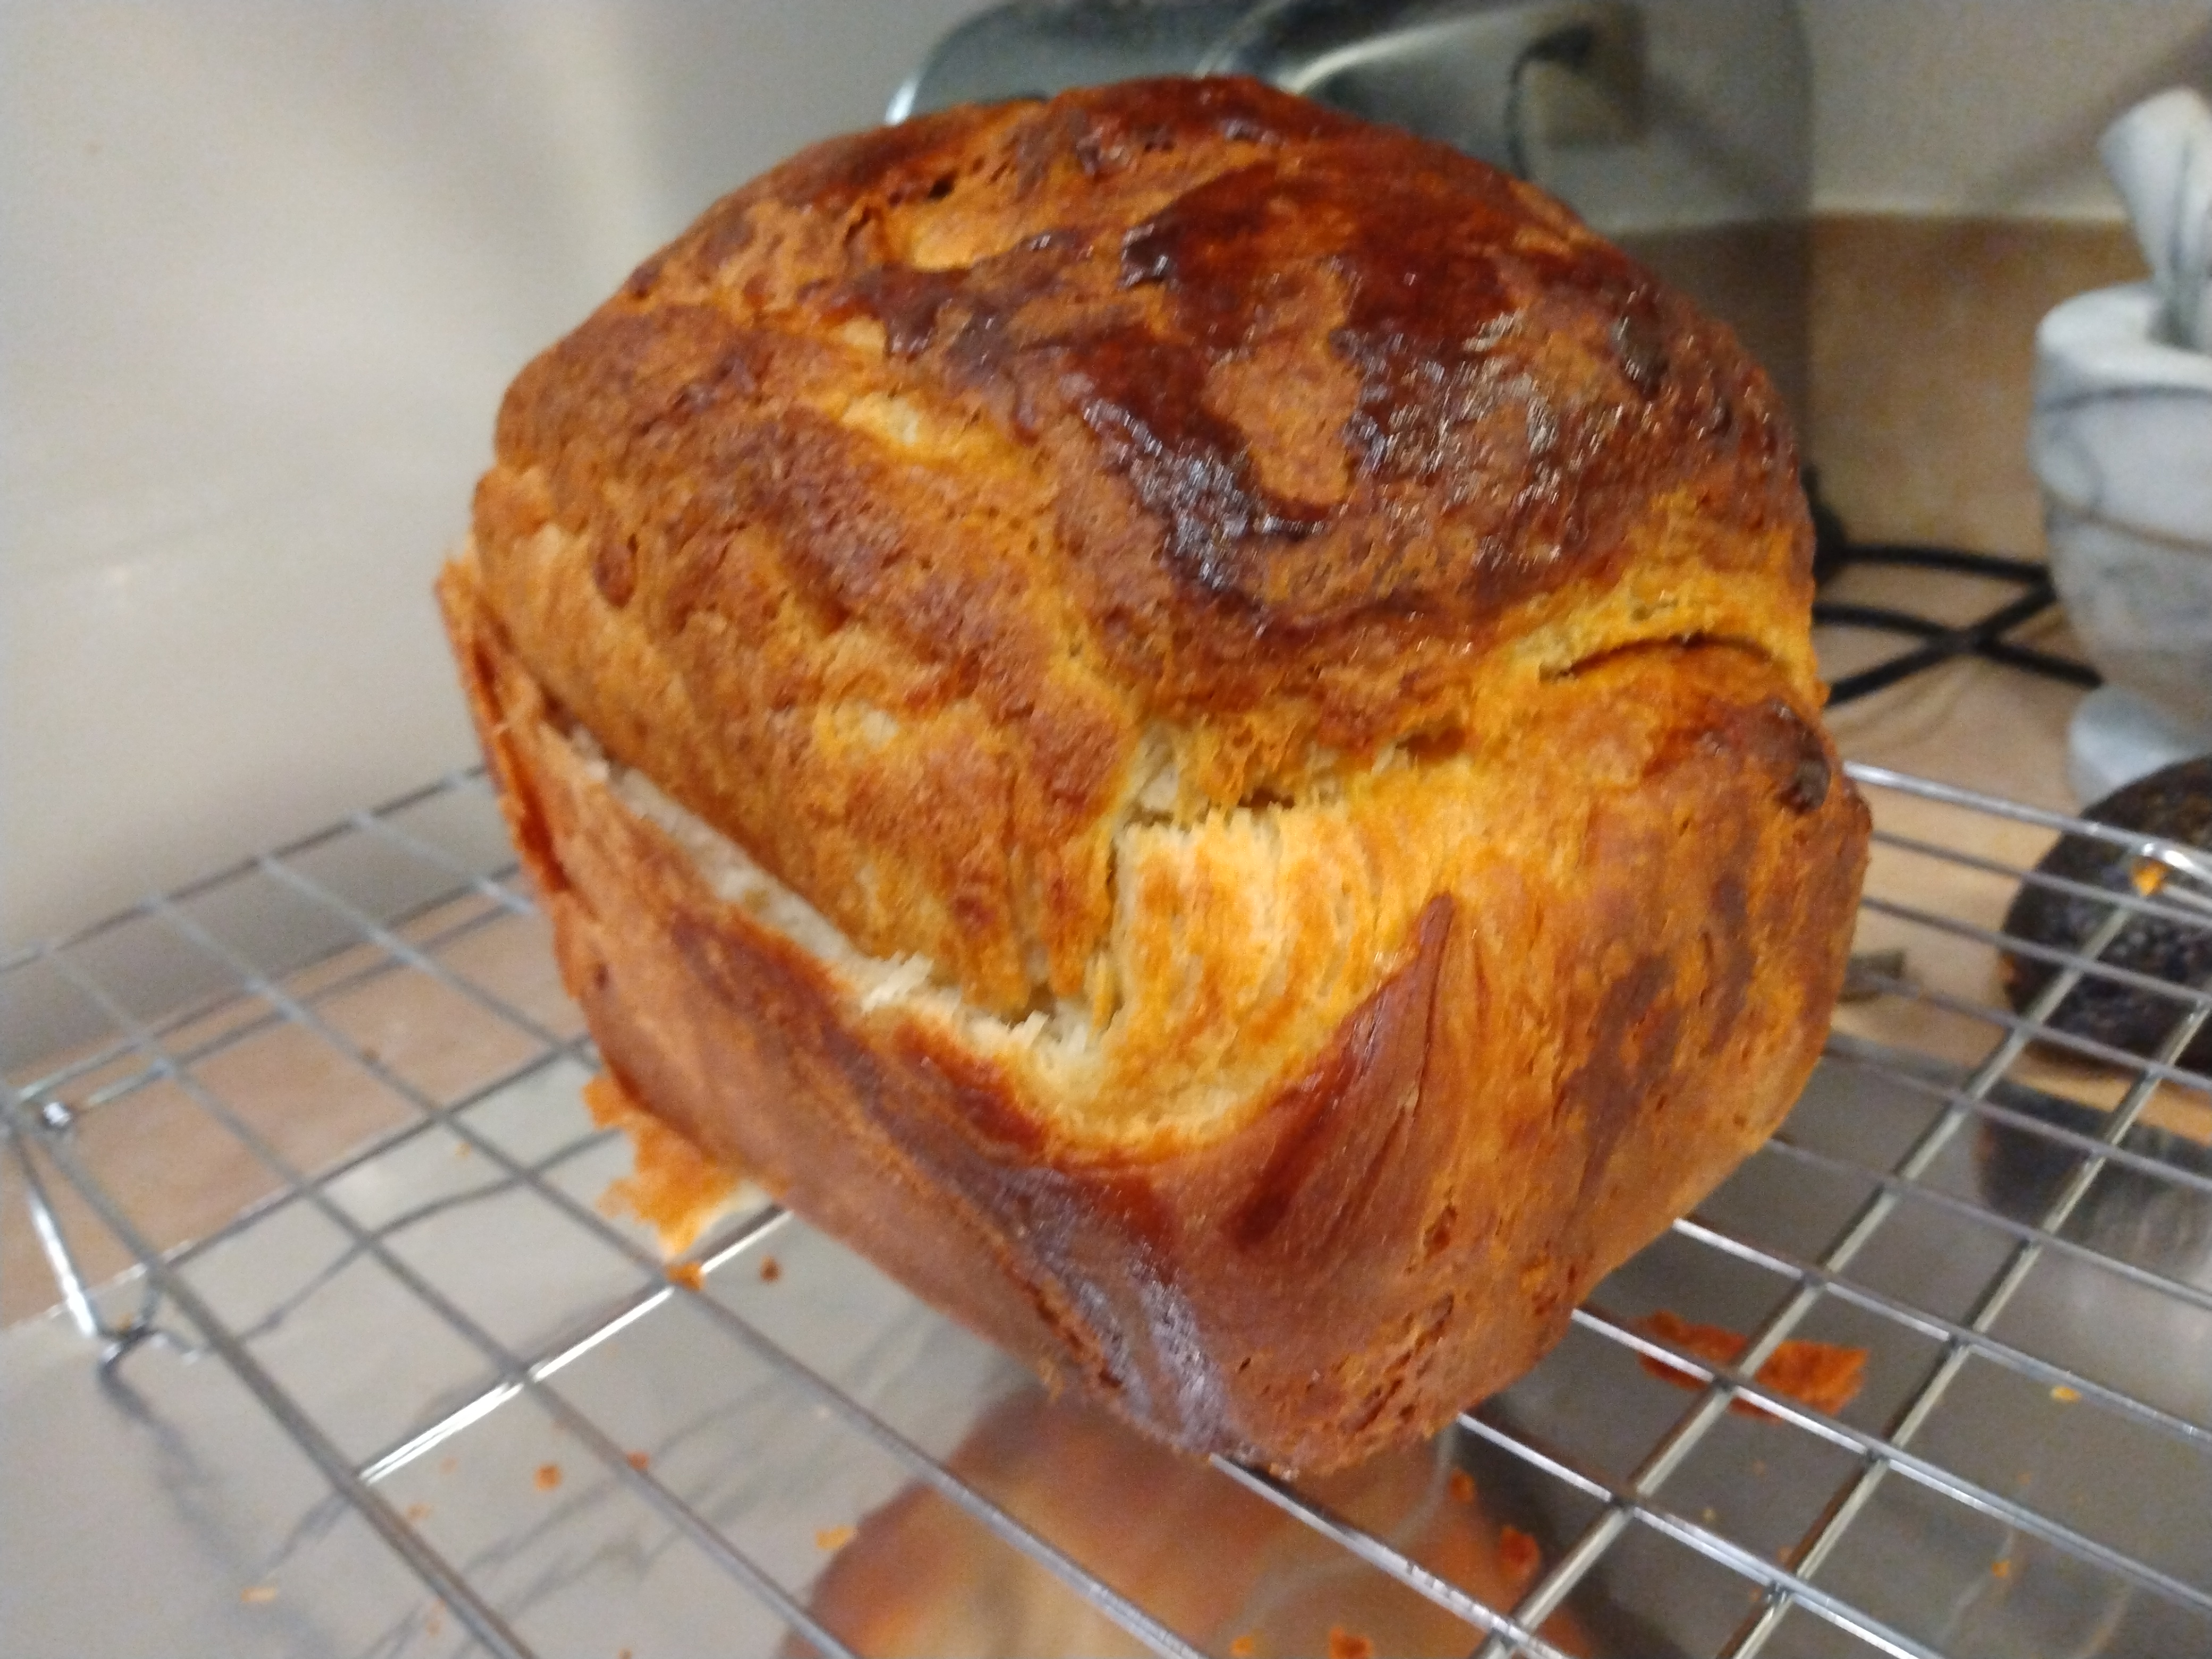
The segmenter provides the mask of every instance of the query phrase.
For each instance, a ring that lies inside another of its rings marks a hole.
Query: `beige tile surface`
[[[1953,221],[1887,217],[1828,217],[1814,225],[1811,318],[1811,413],[1807,447],[1820,466],[1823,491],[1860,539],[1927,539],[1984,550],[2034,556],[2042,547],[2039,497],[2025,457],[2035,325],[2053,305],[2078,291],[2142,278],[2144,267],[2126,227],[2008,221]]]
[[[162,1048],[295,1170],[312,1174],[373,1139],[419,1121],[420,1110],[402,1093],[323,1036],[283,1019],[261,999],[246,996],[215,1009],[163,1036]],[[540,1038],[438,979],[367,948],[348,951],[292,976],[284,988],[401,1083],[447,1105],[508,1073],[544,1048]],[[76,1139],[84,1161],[159,1249],[201,1237],[285,1184],[184,1086],[156,1079],[82,1111]],[[420,920],[412,929],[442,963],[560,1037],[580,1030],[580,1018],[560,991],[543,922],[471,901]],[[29,1224],[20,1176],[11,1158],[0,1164],[0,1322],[9,1323],[52,1305],[56,1292]],[[46,1185],[90,1275],[105,1279],[129,1266],[129,1257],[55,1175]],[[131,1054],[88,1069],[53,1094],[76,1104],[148,1073],[148,1057]]]
[[[584,1029],[581,1013],[563,988],[554,961],[550,928],[542,916],[508,913],[438,949],[434,953],[447,967],[465,976],[556,1036],[565,1040],[580,1035]]]
[[[524,1063],[542,1048],[528,1033],[460,991],[415,969],[403,969],[357,988],[334,995],[316,1005],[316,1013],[336,1032],[405,1086],[438,1105],[448,1105]]]

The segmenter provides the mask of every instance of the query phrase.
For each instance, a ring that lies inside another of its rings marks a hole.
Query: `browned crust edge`
[[[471,563],[453,563],[439,595],[515,841],[553,920],[561,967],[616,1078],[632,1097],[1054,1382],[1078,1380],[1137,1425],[1182,1447],[1306,1470],[1341,1466],[1437,1425],[1535,1363],[1589,1287],[1705,1194],[1779,1123],[1816,1060],[1841,974],[1865,852],[1869,817],[1817,727],[1772,697],[1695,697],[1635,796],[1594,808],[1577,859],[1547,888],[1541,871],[1505,869],[1479,896],[1438,894],[1399,961],[1310,1064],[1219,1139],[1147,1157],[1051,1143],[1004,1075],[939,1028],[890,1007],[865,1014],[829,970],[787,939],[715,897],[667,836],[627,810],[560,734],[555,712],[482,601]],[[1548,1079],[1519,1074],[1531,1014],[1557,1022],[1572,1064]],[[1752,666],[1711,670],[1717,687],[1770,684]]]

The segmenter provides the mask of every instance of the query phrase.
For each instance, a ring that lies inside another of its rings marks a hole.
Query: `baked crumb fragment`
[[[1855,1398],[1863,1383],[1868,1349],[1793,1339],[1783,1342],[1759,1369],[1755,1378],[1763,1386],[1830,1416],[1838,1413]],[[1638,1322],[1635,1328],[1717,1364],[1733,1364],[1747,1345],[1747,1338],[1725,1328],[1686,1321],[1662,1309]],[[1647,1373],[1675,1386],[1693,1389],[1704,1386],[1694,1375],[1657,1356],[1638,1355],[1638,1364]],[[1741,1414],[1771,1419],[1772,1414],[1753,1402],[1739,1399],[1729,1408]]]
[[[581,1091],[584,1103],[596,1125],[620,1128],[633,1143],[634,1173],[613,1181],[598,1202],[602,1213],[638,1220],[655,1231],[664,1256],[678,1257],[690,1249],[729,1203],[741,1184],[738,1176],[711,1159],[684,1135],[638,1107],[611,1077],[604,1073],[587,1081]]]
[[[1517,1589],[1525,1587],[1535,1576],[1541,1564],[1540,1550],[1533,1536],[1510,1524],[1500,1528],[1498,1549],[1501,1565]]]

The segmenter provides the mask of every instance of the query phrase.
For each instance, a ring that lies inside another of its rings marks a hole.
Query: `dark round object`
[[[2124,787],[2087,809],[2084,817],[2212,851],[2212,755],[2175,763]],[[2150,1057],[2187,1009],[2180,1000],[2091,976],[2069,993],[2048,1023],[2058,1030]],[[2212,987],[2212,914],[2199,923],[2138,914],[2103,955],[2105,963],[2191,988]],[[2017,939],[2069,951],[2078,950],[2102,921],[2107,907],[2098,901],[2025,883],[2005,916],[2003,931]],[[2138,860],[2124,848],[2085,836],[2062,838],[2036,866],[2039,872],[2118,892],[2133,891]],[[2003,988],[2015,1010],[2025,1010],[2057,971],[2051,963],[2008,951],[2002,959]],[[2192,1070],[2212,1071],[2212,1023],[2192,1040],[2180,1063]]]

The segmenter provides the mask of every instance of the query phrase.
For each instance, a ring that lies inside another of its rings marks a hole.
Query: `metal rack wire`
[[[1784,1653],[2212,1652],[2212,1081],[2194,1067],[2212,996],[2100,961],[2131,923],[2212,929],[2212,877],[2202,854],[1859,766],[1879,826],[1853,994],[1813,1086],[1783,1133],[1710,1201],[1595,1292],[1561,1348],[1520,1384],[1469,1409],[1403,1482],[1292,1482],[1224,1462],[1164,1475],[1134,1443],[1117,1456],[1138,1486],[1089,1498],[1141,1536],[1169,1480],[1185,1506],[1159,1525],[1212,1529],[1207,1577],[1235,1591],[1208,1613],[1067,1513],[1054,1437],[987,1445],[1010,1401],[1052,1414],[1006,1366],[793,1217],[757,1201],[672,1270],[647,1234],[599,1200],[626,1155],[576,1104],[592,1049],[544,973],[544,942],[479,775],[464,774],[0,965],[9,1153],[70,1312],[111,1367],[151,1341],[213,1355],[228,1367],[435,1597],[393,1651],[590,1652],[627,1598],[678,1607],[724,1651],[876,1651],[887,1596],[915,1620],[932,1593],[897,1558],[921,1534],[1003,1565],[997,1601],[1036,1601],[1139,1652]],[[2051,830],[2111,840],[2160,878],[2073,890],[2105,906],[2104,922],[2074,950],[2009,939],[1998,918]],[[154,1115],[214,1149],[243,1206],[217,1224],[163,1209],[171,1187],[130,1164]],[[2106,977],[2171,1005],[2167,1039],[2140,1057],[2051,1023],[2085,976]],[[1775,1386],[1768,1362],[1808,1337],[1866,1351],[1866,1385],[1832,1411]],[[2001,950],[2051,963],[2057,975],[2018,1013],[1993,994]],[[1650,1317],[1663,1308],[1742,1334],[1727,1362]],[[356,1143],[342,1152],[307,1132],[347,1090]],[[119,1317],[93,1283],[127,1260],[137,1300]],[[641,1540],[622,1561],[579,1539]]]

